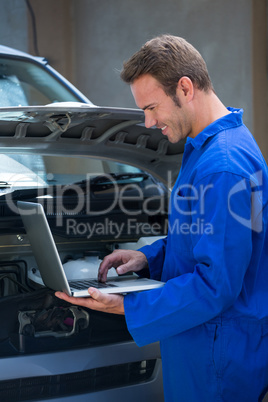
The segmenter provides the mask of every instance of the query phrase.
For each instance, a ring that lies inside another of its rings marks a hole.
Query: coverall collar
[[[226,108],[233,113],[231,113],[218,119],[209,125],[194,138],[187,137],[186,146],[190,143],[198,151],[204,144],[208,138],[213,136],[221,131],[226,129],[233,128],[242,124],[243,124],[242,117],[244,112],[243,109],[239,109],[230,107]]]

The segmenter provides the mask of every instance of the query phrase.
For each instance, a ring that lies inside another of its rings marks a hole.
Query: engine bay
[[[1,236],[0,287],[1,295],[0,300],[3,324],[0,330],[0,356],[10,356],[19,354],[38,353],[51,351],[94,346],[120,342],[132,339],[126,327],[124,317],[111,315],[97,312],[71,305],[55,297],[54,292],[44,286],[26,234]],[[59,236],[55,236],[56,245],[60,255],[67,278],[85,279],[97,277],[98,268],[103,257],[118,248],[136,249],[144,245],[149,244],[157,238],[153,237],[144,237],[136,241],[119,243],[112,241],[89,242],[82,239],[76,240]],[[110,275],[117,274],[112,267]]]

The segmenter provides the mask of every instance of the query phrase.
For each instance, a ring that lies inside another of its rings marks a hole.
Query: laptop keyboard
[[[109,283],[103,283],[96,280],[85,280],[81,281],[69,282],[70,287],[79,290],[85,289],[91,287],[99,288],[116,287],[116,285]]]

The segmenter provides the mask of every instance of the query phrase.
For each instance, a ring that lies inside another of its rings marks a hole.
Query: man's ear
[[[190,78],[186,76],[182,76],[184,77],[181,77],[179,81],[178,80],[177,90],[184,99],[189,102],[190,101],[193,99],[194,93],[194,87],[192,82]]]

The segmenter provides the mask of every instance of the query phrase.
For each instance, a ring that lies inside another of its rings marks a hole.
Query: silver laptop
[[[56,291],[62,291],[70,296],[79,297],[89,297],[88,288],[93,287],[97,288],[104,293],[127,293],[135,291],[141,291],[161,287],[165,284],[162,282],[145,278],[140,278],[135,275],[126,275],[108,278],[105,283],[99,282],[95,279],[68,281],[63,268],[55,243],[46,218],[42,205],[37,203],[18,201],[17,205],[31,245],[33,252],[36,261],[43,281],[46,286]]]

